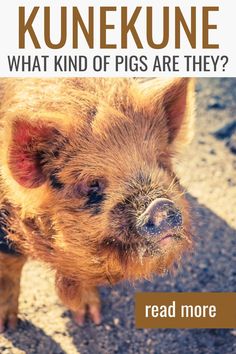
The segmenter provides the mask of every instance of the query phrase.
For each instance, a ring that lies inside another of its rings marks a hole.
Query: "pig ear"
[[[167,122],[168,132],[168,137],[169,143],[176,143],[185,144],[191,141],[193,133],[193,125],[195,105],[194,98],[194,81],[190,79],[184,78],[179,78],[172,81],[169,86],[166,87],[163,94],[163,106],[165,113]]]
[[[194,80],[186,78],[177,78],[175,79],[154,79],[146,83],[144,88],[148,98],[147,101],[152,112],[157,116],[162,110],[164,114],[168,131],[168,142],[171,144],[182,146],[190,142],[193,134],[193,127],[195,106],[194,93]]]
[[[36,188],[42,185],[45,181],[46,177],[43,171],[43,158],[48,147],[54,136],[55,136],[59,133],[50,123],[41,121],[33,122],[19,118],[13,122],[12,129],[11,141],[9,149],[8,161],[10,170],[14,179],[22,186],[26,188]]]

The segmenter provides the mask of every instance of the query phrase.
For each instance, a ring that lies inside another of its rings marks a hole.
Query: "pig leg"
[[[97,288],[93,286],[88,286],[75,281],[57,274],[56,279],[56,285],[59,297],[62,301],[72,312],[75,320],[78,325],[83,326],[86,315],[89,315],[93,322],[97,325],[101,323],[101,306],[100,297]]]
[[[79,295],[81,299],[80,303],[76,310],[74,311],[73,312],[75,321],[78,325],[82,326],[84,322],[86,314],[87,315],[88,314],[93,322],[98,326],[101,322],[101,308],[100,297],[98,291],[96,287],[87,288],[85,287],[80,293]]]
[[[0,332],[3,332],[6,328],[13,329],[17,326],[18,303],[18,299],[20,290],[20,280],[22,268],[26,260],[24,256],[18,255],[20,256],[11,255],[0,252]]]

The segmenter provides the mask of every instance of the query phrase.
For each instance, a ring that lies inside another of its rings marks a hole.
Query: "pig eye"
[[[77,197],[83,196],[87,196],[102,195],[107,185],[106,180],[102,178],[100,179],[93,179],[86,181],[82,181],[73,187],[73,195]]]
[[[95,193],[99,193],[103,192],[106,186],[106,184],[104,180],[102,179],[95,179],[89,182],[88,183],[87,188],[88,186],[88,194]]]
[[[98,180],[95,180],[91,181],[88,185],[88,189],[89,189],[88,191],[89,193],[94,192],[99,192],[102,188],[101,182]]]

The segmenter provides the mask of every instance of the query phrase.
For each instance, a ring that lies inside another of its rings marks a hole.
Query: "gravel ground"
[[[67,310],[59,302],[53,289],[53,276],[49,270],[37,262],[29,262],[25,267],[22,280],[22,290],[20,301],[21,322],[17,332],[8,332],[0,337],[0,354],[73,354],[118,353],[127,354],[131,353],[180,354],[208,353],[223,354],[236,353],[236,331],[219,329],[179,330],[175,329],[153,330],[136,330],[134,323],[134,292],[139,291],[222,291],[227,292],[236,291],[236,255],[235,251],[236,235],[236,156],[234,148],[236,143],[236,131],[231,123],[236,121],[236,79],[202,79],[197,81],[197,105],[196,136],[182,163],[178,168],[188,190],[195,220],[196,246],[194,255],[184,261],[183,268],[176,277],[168,275],[163,278],[156,278],[152,283],[144,282],[137,285],[135,289],[126,284],[122,284],[111,289],[105,288],[101,290],[103,302],[103,324],[97,327],[88,322],[83,328],[79,328],[73,323]]]

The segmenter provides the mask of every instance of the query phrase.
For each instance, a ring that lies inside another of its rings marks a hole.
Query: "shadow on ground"
[[[236,352],[236,338],[231,330],[215,329],[187,330],[168,329],[160,330],[136,330],[134,323],[134,292],[139,291],[178,292],[183,291],[187,292],[208,291],[228,292],[235,291],[236,285],[236,273],[235,269],[236,253],[236,231],[227,225],[226,222],[213,213],[207,208],[198,204],[196,200],[190,197],[195,222],[196,236],[196,245],[193,257],[184,260],[183,268],[176,277],[169,275],[163,278],[155,278],[153,282],[142,282],[134,289],[128,285],[120,285],[110,289],[105,288],[101,290],[103,302],[103,324],[97,327],[87,322],[83,328],[78,328],[70,318],[68,325],[68,330],[79,353],[84,354],[105,353],[117,353],[126,354],[130,353],[183,354],[205,353],[228,354]],[[59,345],[45,334],[43,330],[37,328],[29,322],[21,322],[21,334],[26,338],[23,349],[28,354],[46,353],[65,353]],[[6,333],[7,338],[11,340],[16,348],[22,349],[12,333]],[[64,316],[69,316],[67,311]],[[36,353],[34,348],[38,348]]]
[[[19,324],[19,328],[21,332],[21,339],[22,340],[18,341],[14,331],[8,331],[3,335],[11,341],[15,348],[19,349],[23,351],[28,354],[35,354],[39,353],[44,354],[53,354],[55,353],[66,354],[66,352],[62,350],[61,346],[57,343],[41,329],[38,328],[30,322],[26,320],[21,320]],[[35,348],[37,348],[37,353],[35,352]]]

